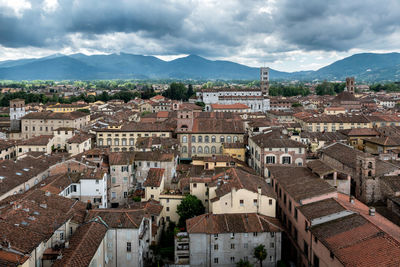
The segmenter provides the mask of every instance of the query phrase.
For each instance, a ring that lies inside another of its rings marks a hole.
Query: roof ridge
[[[131,223],[135,225],[136,228],[140,227],[130,218],[130,217],[127,211],[123,213],[125,213],[125,214],[131,222]]]

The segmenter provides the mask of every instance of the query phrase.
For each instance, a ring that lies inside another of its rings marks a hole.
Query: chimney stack
[[[370,207],[369,210],[369,215],[371,216],[375,216],[375,208],[374,207]]]

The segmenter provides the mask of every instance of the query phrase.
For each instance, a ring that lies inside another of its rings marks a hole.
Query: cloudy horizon
[[[195,54],[213,60],[228,60],[254,67],[266,66],[283,71],[315,70],[333,62],[356,53],[371,52],[383,53],[400,51],[400,2],[392,0],[385,4],[370,0],[339,1],[331,2],[312,0],[259,0],[239,1],[194,0],[184,1],[173,0],[141,1],[47,0],[0,0],[0,60],[41,57],[59,53],[65,54],[82,53],[90,55],[95,54],[127,53],[157,56],[165,61],[191,54]]]

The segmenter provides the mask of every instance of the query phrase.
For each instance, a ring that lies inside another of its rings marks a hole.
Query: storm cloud
[[[370,0],[344,0],[330,1],[308,0],[252,0],[244,1],[190,0],[186,1],[170,0],[147,1],[105,0],[0,0],[0,59],[35,56],[56,52],[67,53],[83,52],[100,53],[124,52],[151,55],[167,55],[196,54],[211,58],[232,60],[251,65],[255,65],[267,62],[289,69],[296,62],[296,66],[303,64],[304,68],[312,68],[314,63],[324,63],[322,59],[334,59],[355,51],[396,51],[400,44],[400,3],[396,0],[388,0],[383,3]]]

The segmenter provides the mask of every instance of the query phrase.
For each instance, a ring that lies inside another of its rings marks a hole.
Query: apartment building
[[[96,132],[96,143],[98,147],[108,147],[111,151],[115,152],[122,151],[134,151],[137,139],[141,137],[151,137],[172,138],[172,134],[176,128],[173,125],[167,122],[149,123],[144,123],[130,122],[122,125],[110,126],[105,129],[98,129]]]
[[[149,246],[151,245],[150,241],[152,236],[152,225],[146,209],[96,209],[89,211],[86,221],[89,221],[99,217],[108,227],[104,242],[105,242],[106,246],[104,250],[104,257],[102,261],[94,266],[99,266],[101,265],[106,267],[123,266],[141,267],[145,266],[145,263],[149,263],[150,255],[150,251]]]
[[[281,257],[281,249],[283,228],[277,219],[270,217],[254,213],[238,213],[234,214],[205,214],[189,219],[186,223],[189,236],[189,246],[190,266],[233,266],[242,259],[248,261],[252,264],[257,265],[258,261],[253,256],[254,248],[260,245],[264,245],[267,252],[267,257],[263,262],[263,266],[276,266]]]
[[[66,142],[67,150],[71,155],[72,156],[82,153],[91,149],[93,144],[91,139],[94,139],[94,135],[90,134],[82,133],[76,133],[73,137],[69,138]]]
[[[16,146],[16,154],[17,158],[19,158],[27,153],[32,152],[42,152],[46,154],[51,154],[54,144],[54,139],[53,135],[39,135],[41,136],[36,136],[28,139],[19,141]]]
[[[301,126],[303,130],[311,132],[334,132],[338,130],[341,130],[357,128],[372,128],[372,123],[366,116],[362,115],[328,115],[322,114],[324,115],[316,115],[300,118],[302,119],[297,119]]]
[[[0,160],[13,159],[16,157],[16,146],[14,141],[8,140],[0,140]]]
[[[245,131],[241,119],[229,113],[207,113],[201,116],[199,116],[188,110],[178,112],[178,123],[176,131],[179,140],[181,144],[181,158],[185,159],[189,159],[194,156],[206,157],[212,155],[219,155],[223,154],[223,143],[234,143],[238,142],[243,143]]]
[[[249,146],[250,150],[249,165],[258,173],[264,177],[269,177],[269,172],[268,167],[278,164],[293,165],[303,166],[306,161],[306,152],[307,146],[299,142],[290,139],[280,138],[274,138],[273,133],[267,133],[265,134],[260,134],[249,138]]]
[[[52,135],[54,130],[62,127],[80,129],[88,125],[90,120],[90,115],[82,112],[75,111],[75,112],[64,113],[52,112],[33,112],[26,115],[21,118],[21,132],[14,132],[10,133],[10,139],[25,139],[40,135]]]

